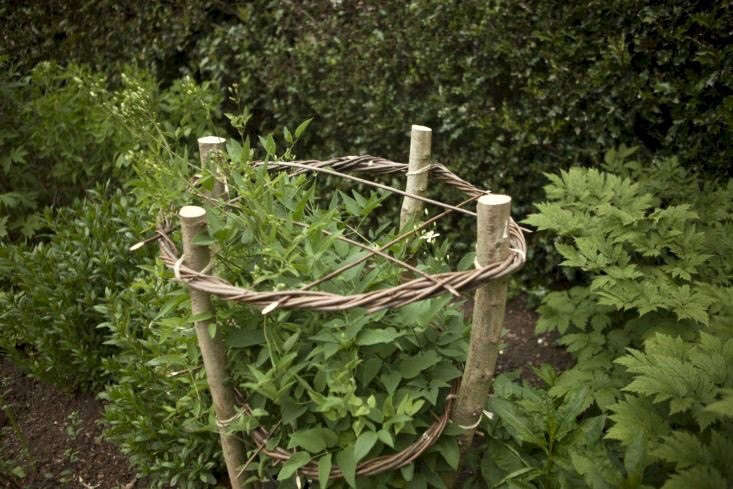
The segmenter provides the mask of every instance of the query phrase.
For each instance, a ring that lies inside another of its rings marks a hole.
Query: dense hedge
[[[621,144],[641,146],[644,152],[677,155],[684,166],[695,165],[715,174],[729,172],[733,49],[729,27],[733,22],[731,7],[723,3],[682,0],[662,3],[636,0],[563,4],[547,1],[524,3],[500,1],[353,2],[281,1],[258,0],[234,4],[195,2],[128,5],[103,1],[92,9],[64,5],[53,16],[27,5],[16,12],[26,21],[9,24],[6,37],[18,60],[69,59],[90,62],[139,61],[156,67],[165,84],[186,70],[201,77],[236,83],[243,102],[255,112],[256,129],[272,129],[316,116],[309,152],[320,155],[365,150],[397,158],[406,157],[405,135],[410,123],[419,121],[436,129],[436,156],[490,187],[511,190],[524,210],[538,197],[540,171],[594,161],[605,149]]]
[[[684,167],[699,169],[714,176],[730,174],[733,97],[733,51],[729,26],[733,24],[731,7],[722,2],[613,0],[581,3],[481,1],[446,2],[442,1],[407,2],[388,0],[380,3],[258,0],[238,3],[194,2],[133,5],[104,2],[94,9],[60,8],[51,21],[30,5],[18,10],[28,24],[38,22],[38,32],[10,25],[6,35],[18,59],[77,59],[118,69],[120,61],[136,61],[155,68],[163,85],[185,72],[233,87],[226,109],[233,111],[245,105],[252,111],[251,134],[262,134],[315,116],[311,131],[299,148],[301,157],[368,152],[405,160],[409,125],[415,121],[435,128],[434,156],[477,184],[514,195],[515,212],[523,216],[540,197],[541,172],[566,168],[574,164],[595,165],[603,151],[621,144],[641,147],[641,157],[676,155]],[[27,48],[40,35],[44,50]],[[551,247],[537,241],[532,248],[541,253]],[[463,228],[448,221],[445,230]]]
[[[207,19],[206,12],[210,2],[192,0],[149,2],[102,0],[91,2],[84,0],[52,0],[47,2],[8,2],[0,5],[0,30],[6,52],[21,69],[28,70],[40,62],[51,60],[63,63],[71,61],[91,65],[98,69],[107,71],[120,69],[124,64],[136,62],[158,67],[171,78],[181,75],[177,68],[185,65],[186,59],[183,53],[189,48],[201,26]]]
[[[96,327],[107,316],[96,307],[109,294],[124,290],[138,273],[137,266],[151,256],[153,250],[132,255],[127,249],[145,229],[145,216],[130,197],[107,186],[99,186],[96,190],[55,213],[48,209],[43,213],[43,224],[50,232],[50,238],[31,247],[20,244],[0,246],[0,353],[5,353],[16,363],[37,376],[67,388],[99,389],[109,377],[102,370],[102,359],[114,353],[115,349],[105,343],[106,335]]]
[[[245,101],[260,115],[262,128],[270,129],[315,115],[313,151],[339,153],[366,150],[404,159],[406,152],[405,134],[411,122],[425,123],[437,130],[435,155],[488,187],[509,189],[526,208],[538,195],[540,171],[553,167],[592,162],[603,149],[623,143],[639,145],[647,152],[677,154],[685,165],[700,165],[712,172],[726,172],[730,160],[731,82],[730,70],[733,57],[728,31],[733,19],[730,9],[720,4],[681,1],[659,5],[638,1],[620,0],[579,4],[495,2],[389,1],[374,5],[352,2],[252,2],[238,8],[236,19],[220,23],[197,43],[192,67],[205,76],[238,83]]]

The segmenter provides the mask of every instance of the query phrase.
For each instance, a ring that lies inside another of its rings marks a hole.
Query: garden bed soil
[[[25,474],[17,488],[30,489],[137,489],[144,487],[137,484],[135,472],[117,448],[102,438],[102,427],[98,421],[101,417],[102,405],[93,395],[64,392],[52,385],[30,377],[5,358],[0,358],[1,391],[0,405],[7,407],[0,414],[0,464],[12,462],[12,467],[19,467]],[[10,481],[0,478],[0,487],[16,489]],[[19,439],[16,428],[22,435],[25,440]],[[30,453],[23,453],[25,445]],[[8,413],[14,418],[14,422],[8,418]]]
[[[93,395],[69,393],[27,375],[4,357],[0,357],[0,405],[5,406],[5,411],[0,410],[0,488],[47,489],[65,488],[72,489],[148,489],[145,481],[138,479],[125,456],[113,445],[103,439],[100,421],[103,405]],[[534,336],[536,314],[527,308],[525,300],[520,297],[509,301],[506,312],[504,344],[497,366],[497,372],[519,369],[523,378],[537,382],[531,367],[549,362],[561,371],[570,366],[571,358],[563,349],[552,346],[552,335]],[[3,476],[3,463],[11,462],[25,472],[25,477],[17,480],[16,487]],[[24,441],[18,438],[15,427],[25,437],[30,454],[23,454]],[[7,416],[8,411],[15,418],[13,423]],[[465,312],[470,318],[470,305]]]

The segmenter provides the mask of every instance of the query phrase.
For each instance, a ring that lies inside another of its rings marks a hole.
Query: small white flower
[[[429,243],[433,243],[435,240],[440,234],[433,231],[429,231],[425,233],[418,239],[423,239],[425,240]]]
[[[494,413],[487,410],[483,410],[483,413],[486,418],[490,420],[493,420],[495,415],[494,414]]]

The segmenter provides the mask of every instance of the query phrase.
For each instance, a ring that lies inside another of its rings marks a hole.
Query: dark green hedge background
[[[302,0],[227,2],[103,2],[57,1],[48,5],[0,6],[0,18],[4,18],[4,43],[16,64],[26,68],[43,59],[86,62],[113,74],[129,62],[153,69],[164,86],[183,74],[220,82],[223,90],[233,85],[241,104],[228,101],[224,111],[241,110],[243,103],[254,115],[249,129],[256,135],[315,117],[297,156],[322,158],[336,154],[367,152],[403,161],[407,158],[409,124],[420,123],[434,128],[434,156],[472,182],[513,195],[516,215],[525,215],[542,195],[543,173],[577,164],[596,165],[605,150],[619,145],[640,146],[640,157],[677,155],[683,166],[701,171],[712,177],[731,174],[731,122],[733,118],[733,15],[730,2],[616,0],[580,2],[535,1],[431,0],[420,1],[386,0],[381,2]]]

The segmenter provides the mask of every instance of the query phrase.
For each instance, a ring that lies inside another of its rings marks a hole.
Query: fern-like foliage
[[[603,467],[609,457],[620,457],[622,453],[635,453],[638,479],[626,477],[624,487],[639,487],[646,483],[665,489],[728,487],[733,479],[733,466],[729,463],[733,447],[733,298],[733,183],[729,182],[705,182],[679,166],[674,158],[642,163],[628,159],[634,149],[621,148],[606,155],[604,170],[573,168],[558,175],[548,175],[550,182],[545,188],[548,199],[525,222],[556,235],[555,248],[565,261],[561,263],[582,280],[570,289],[547,293],[539,309],[538,332],[558,332],[559,342],[576,357],[577,365],[553,379],[546,392],[557,399],[574,395],[580,389],[587,389],[586,412],[608,416],[611,422],[604,432],[605,453],[589,450],[571,456],[574,469],[590,487],[604,487],[591,476],[594,467]]]

